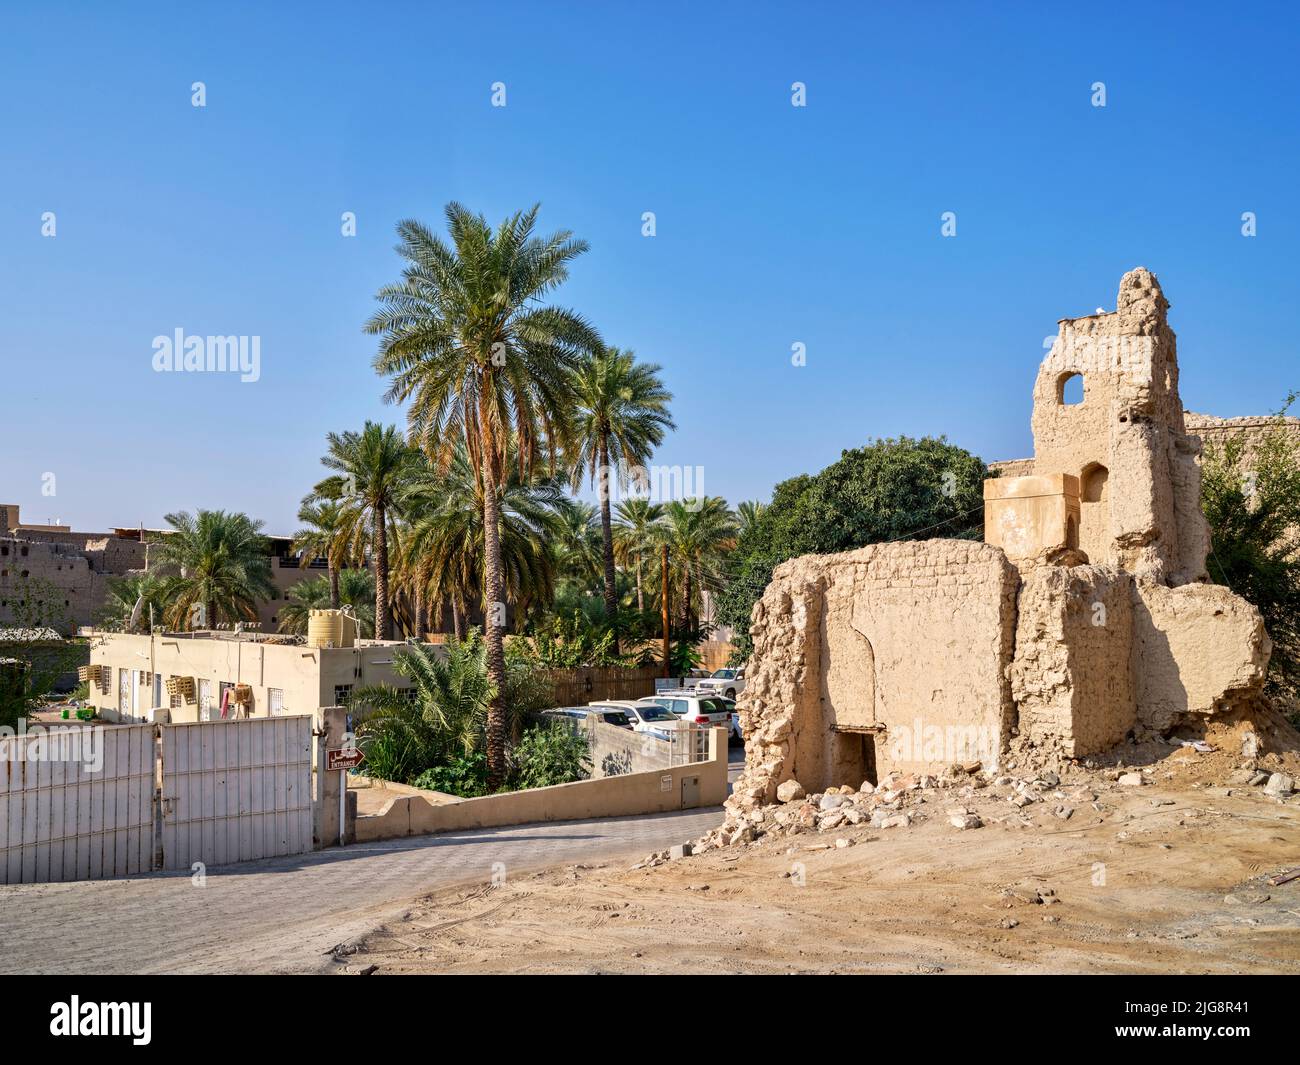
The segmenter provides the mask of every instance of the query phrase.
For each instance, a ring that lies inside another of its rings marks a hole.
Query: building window
[[[334,706],[343,706],[347,704],[350,698],[353,689],[353,685],[336,685],[334,689]]]
[[[22,557],[26,557],[29,552],[28,546],[22,546],[20,552]]]
[[[268,711],[271,716],[275,716],[283,714],[284,710],[284,694],[282,689],[274,688],[268,688]]]
[[[1076,372],[1066,372],[1059,377],[1057,383],[1057,403],[1063,405],[1081,405],[1084,401],[1084,379],[1082,375]]]

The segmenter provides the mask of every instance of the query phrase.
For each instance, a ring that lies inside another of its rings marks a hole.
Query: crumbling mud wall
[[[954,761],[987,760],[992,764],[1009,735],[1013,719],[1009,675],[1015,624],[1016,571],[1000,550],[969,541],[935,540],[875,545],[835,556],[807,556],[782,564],[755,609],[751,628],[755,649],[741,706],[747,745],[746,769],[733,792],[740,805],[774,801],[779,784],[794,779],[809,791],[872,780],[893,770],[935,771]]]
[[[1027,572],[1019,595],[1016,640],[1011,676],[1020,734],[1040,746],[1053,748],[1072,758],[1104,751],[1124,740],[1136,723],[1136,696],[1129,660],[1133,633],[1132,576],[1115,567],[1076,566],[1066,567],[1048,566]]]
[[[1148,732],[1159,733],[1213,714],[1227,714],[1250,703],[1262,693],[1271,647],[1258,609],[1223,586],[1205,584],[1168,588],[1148,582],[1136,582],[1131,670],[1137,682],[1138,721]]]
[[[1079,547],[1093,564],[1114,564],[1142,578],[1175,585],[1204,579],[1208,531],[1199,506],[1199,439],[1186,434],[1179,392],[1175,334],[1166,321],[1168,303],[1153,273],[1138,267],[1120,280],[1116,311],[1060,321],[1058,338],[1042,364],[1034,388],[1033,430],[1035,446],[1033,470],[1036,475],[1063,473],[1079,477],[1081,506]],[[1083,402],[1067,403],[1065,396],[1068,381],[1082,376]]]
[[[1003,465],[1001,478],[985,483],[986,544],[940,540],[877,545],[833,556],[808,556],[780,565],[753,615],[754,652],[740,705],[747,742],[746,768],[728,804],[733,813],[792,794],[875,782],[893,771],[927,773],[975,760],[990,769],[1012,734],[1071,759],[1103,752],[1131,736],[1139,739],[1251,706],[1261,693],[1271,647],[1257,610],[1230,590],[1205,583],[1209,530],[1200,508],[1200,439],[1187,433],[1179,394],[1175,337],[1166,320],[1167,302],[1154,275],[1140,267],[1123,276],[1114,312],[1062,320],[1058,337],[1039,370],[1034,393],[1035,458]],[[1082,376],[1082,402],[1067,402],[1066,383]]]

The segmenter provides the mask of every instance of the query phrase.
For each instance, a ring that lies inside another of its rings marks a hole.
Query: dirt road
[[[1045,802],[1002,816],[1006,800],[984,803],[985,827],[959,831],[945,814],[942,796],[910,826],[884,830],[861,825],[719,849],[652,868],[630,870],[627,862],[508,878],[502,887],[436,893],[365,941],[351,968],[378,966],[377,972],[1045,972],[1300,972],[1300,880],[1271,888],[1267,876],[1300,864],[1300,806],[1267,799],[1255,790],[1103,786],[1092,803],[1083,804],[1065,821]]]

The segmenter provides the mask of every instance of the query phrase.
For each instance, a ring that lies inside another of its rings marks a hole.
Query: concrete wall
[[[377,814],[356,818],[356,840],[360,842],[467,829],[645,814],[720,805],[727,797],[727,733],[721,728],[711,732],[709,761],[687,765],[575,782],[556,786],[448,802],[439,792],[432,802],[419,795],[398,794]]]
[[[657,770],[668,766],[671,762],[672,746],[670,741],[652,733],[640,733],[589,718],[585,723],[569,720],[565,723],[582,732],[587,739],[592,764],[591,777],[596,778]]]

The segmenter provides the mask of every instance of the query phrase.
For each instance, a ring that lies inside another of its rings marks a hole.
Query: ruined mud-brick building
[[[836,555],[803,557],[781,564],[753,613],[749,686],[741,697],[748,762],[729,803],[742,807],[774,800],[779,784],[795,779],[809,792],[876,779],[893,770],[937,773],[950,763],[976,760],[994,766],[1014,734],[1068,758],[1104,752],[1129,737],[1160,734],[1248,704],[1261,690],[1271,647],[1257,609],[1225,588],[1205,583],[1209,532],[1199,505],[1199,438],[1188,434],[1179,395],[1175,336],[1166,319],[1168,304],[1154,275],[1140,267],[1121,279],[1116,311],[1061,321],[1058,338],[1040,368],[1034,391],[1034,458],[1011,463],[985,485],[985,542],[933,540],[879,544]],[[1070,402],[1074,377],[1082,377],[1082,401]]]

